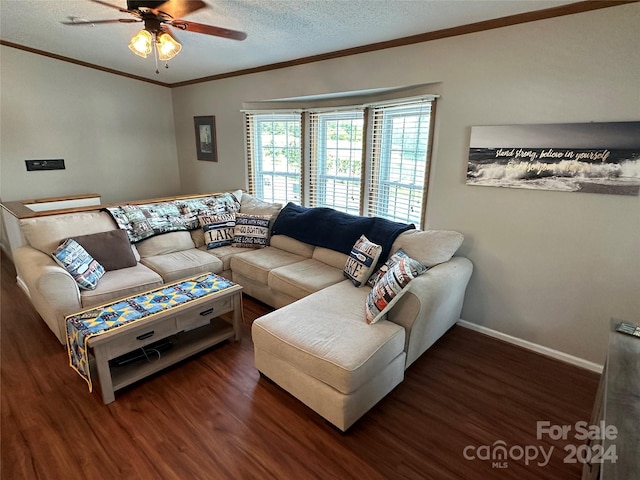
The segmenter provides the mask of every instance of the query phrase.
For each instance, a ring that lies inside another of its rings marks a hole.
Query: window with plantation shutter
[[[268,202],[277,202],[285,204],[290,201],[300,204],[301,196],[302,162],[301,147],[302,143],[301,130],[301,115],[297,113],[259,114],[246,113],[246,141],[248,165],[248,192]]]
[[[362,174],[364,116],[362,109],[358,111],[320,112],[310,112],[309,117],[310,158],[309,179],[309,206],[318,207],[328,207],[345,212],[360,215],[361,184]]]
[[[249,192],[266,201],[284,203],[291,202],[310,207],[328,207],[355,215],[376,216],[399,222],[415,224],[418,229],[423,227],[429,173],[434,96],[428,95],[407,100],[327,109],[301,110],[297,112],[245,112]]]
[[[431,100],[411,103],[395,105],[371,106],[369,113],[369,146],[367,164],[366,204],[363,213],[368,216],[377,216],[400,222],[413,223],[420,229],[423,219],[426,190],[428,180],[431,122]]]

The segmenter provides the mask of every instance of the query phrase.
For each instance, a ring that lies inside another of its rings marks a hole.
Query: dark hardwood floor
[[[548,421],[554,425],[573,425],[582,419],[588,422],[597,387],[598,375],[456,326],[407,370],[405,380],[344,435],[254,369],[250,321],[269,309],[246,297],[244,337],[240,343],[224,343],[116,394],[116,401],[105,407],[97,392],[90,394],[84,381],[69,367],[67,354],[16,285],[13,264],[3,254],[1,284],[1,479],[331,479],[580,479],[581,464],[564,462],[567,444],[582,444],[571,437],[557,441],[537,437],[536,421]],[[510,452],[500,465],[478,458],[504,444]],[[527,462],[518,455],[521,451],[538,452],[537,458]],[[553,454],[545,467],[540,449]]]

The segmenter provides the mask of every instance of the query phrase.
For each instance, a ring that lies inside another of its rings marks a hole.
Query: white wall
[[[467,237],[460,252],[472,260],[476,268],[469,287],[462,316],[468,321],[596,363],[604,362],[610,316],[640,322],[640,197],[634,197],[465,186],[465,178],[470,131],[472,125],[625,121],[640,120],[640,4],[633,4],[371,53],[173,89],[179,167],[184,191],[205,192],[245,185],[242,102],[367,89],[441,82],[442,98],[438,101],[435,149],[427,212],[428,228],[456,229]],[[196,161],[192,116],[216,114],[219,163]]]
[[[104,202],[125,201],[177,194],[180,188],[171,93],[167,88],[78,66],[3,46],[0,51],[1,111],[0,188],[2,200],[6,201],[86,193],[100,193]],[[24,160],[64,158],[66,170],[27,172]]]

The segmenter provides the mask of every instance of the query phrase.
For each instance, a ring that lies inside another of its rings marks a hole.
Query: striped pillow
[[[237,247],[252,248],[262,248],[269,245],[269,236],[270,232],[269,227],[272,215],[251,215],[238,213],[236,216],[236,223],[234,231],[234,235],[233,246]]]
[[[359,287],[365,283],[375,268],[382,251],[382,247],[368,240],[365,235],[361,235],[352,248],[350,254],[344,267],[343,273],[345,277],[350,279],[355,286]]]
[[[216,248],[232,244],[234,239],[234,230],[236,223],[236,217],[234,213],[230,213],[211,216],[206,215],[198,216],[198,220],[203,230],[207,250]]]

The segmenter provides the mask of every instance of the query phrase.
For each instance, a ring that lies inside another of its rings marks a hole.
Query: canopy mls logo
[[[554,441],[563,440],[569,440],[572,433],[572,439],[581,442],[580,444],[568,444],[563,447],[565,454],[562,463],[602,463],[606,462],[617,463],[616,445],[610,442],[617,438],[618,430],[614,425],[607,425],[602,421],[596,425],[590,425],[585,421],[580,421],[572,425],[555,425],[548,421],[538,421],[536,425],[536,440],[543,440],[547,438]],[[555,447],[538,445],[516,445],[510,446],[503,440],[497,440],[491,445],[483,445],[479,446],[467,445],[463,450],[463,455],[466,460],[475,460],[490,461],[492,468],[504,469],[509,467],[508,461],[523,461],[526,466],[534,463],[540,467],[545,467],[549,464]],[[609,443],[605,449],[601,441],[606,439]],[[582,443],[588,440],[599,441],[592,444]]]
[[[524,459],[524,464],[528,466],[532,462],[538,460],[537,465],[541,467],[548,465],[554,448],[553,446],[547,447],[530,445],[524,446],[516,445],[509,447],[505,441],[501,440],[497,440],[491,445],[484,445],[477,447],[470,445],[466,446],[463,451],[463,455],[466,460],[481,460],[485,461],[490,460],[492,464],[492,468],[508,468],[508,464],[507,460],[519,461]]]

